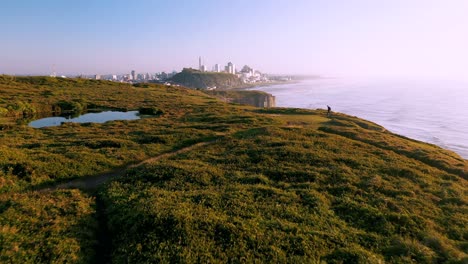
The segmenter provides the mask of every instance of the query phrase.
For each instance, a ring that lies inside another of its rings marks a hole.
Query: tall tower
[[[56,75],[57,77],[55,64],[53,64],[52,69],[52,75],[51,73],[50,77],[56,77]]]
[[[200,55],[199,60],[199,68],[197,69],[202,70],[202,60]]]
[[[235,71],[235,65],[231,62],[229,62],[226,67],[226,71],[229,73],[233,74],[237,73]]]

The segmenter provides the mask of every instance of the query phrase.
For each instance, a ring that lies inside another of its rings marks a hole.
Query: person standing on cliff
[[[327,112],[327,116],[328,118],[331,114],[331,107],[327,105],[327,110],[328,108]]]

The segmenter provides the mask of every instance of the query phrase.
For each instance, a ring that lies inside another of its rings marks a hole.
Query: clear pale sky
[[[180,70],[184,67],[197,67],[199,55],[209,67],[216,63],[224,65],[230,60],[239,67],[247,64],[264,72],[275,73],[319,74],[330,76],[385,76],[468,79],[468,1],[464,0],[239,0],[168,0],[164,1],[150,0],[82,0],[78,1],[58,0],[17,0],[2,2],[0,6],[0,74],[50,74],[54,65],[58,74],[91,74],[128,73],[133,69],[139,72],[151,72]]]

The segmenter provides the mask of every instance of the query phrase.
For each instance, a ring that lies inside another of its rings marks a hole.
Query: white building
[[[229,62],[225,68],[225,70],[227,73],[234,74],[236,73],[235,65],[231,62]]]

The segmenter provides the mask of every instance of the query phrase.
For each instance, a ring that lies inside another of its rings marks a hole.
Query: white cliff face
[[[218,91],[215,90],[207,92],[212,95],[213,95],[223,101],[229,103],[233,103],[249,105],[257,107],[265,108],[274,107],[276,106],[276,98],[272,95],[264,92],[252,91]]]
[[[250,94],[243,97],[239,98],[233,100],[234,103],[244,104],[251,105],[253,106],[266,108],[271,107],[275,107],[275,97],[269,94]]]

